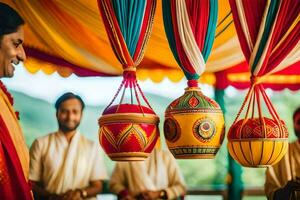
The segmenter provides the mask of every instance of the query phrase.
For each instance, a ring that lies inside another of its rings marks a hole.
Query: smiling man
[[[30,173],[29,178],[33,184],[33,189],[36,199],[48,199],[57,200],[61,199],[68,200],[95,199],[96,195],[102,190],[102,180],[108,178],[101,154],[99,145],[81,135],[77,129],[80,123],[82,117],[82,113],[85,106],[83,101],[79,96],[72,93],[66,93],[57,100],[55,106],[57,111],[56,113],[59,129],[58,131],[37,139],[33,144],[30,150]]]
[[[24,23],[23,19],[11,8],[7,4],[0,3],[0,43],[0,67],[1,65],[0,72],[0,77],[13,77],[15,68],[14,65],[17,65],[20,61],[24,61],[26,57],[24,50],[22,45],[24,40],[24,31],[22,26]]]
[[[30,188],[28,183],[29,161],[29,157],[28,152],[20,126],[18,122],[17,116],[12,106],[13,100],[11,96],[6,89],[3,83],[0,80],[0,199],[11,200],[17,200],[21,199],[28,200],[32,199]],[[24,35],[23,26],[24,22],[20,15],[13,9],[4,3],[0,3],[0,79],[7,77],[12,77],[14,74],[15,66],[21,61],[25,61],[25,53],[22,45],[24,40]]]

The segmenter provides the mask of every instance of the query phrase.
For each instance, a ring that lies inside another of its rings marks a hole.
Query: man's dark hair
[[[293,115],[293,119],[294,121],[296,116],[299,112],[300,114],[300,107],[299,107],[294,111]]]
[[[16,32],[18,30],[19,26],[24,25],[25,22],[24,21],[20,15],[12,8],[8,5],[0,2],[0,43],[3,36],[4,35]]]
[[[81,102],[82,111],[85,107],[85,104],[81,98],[80,96],[76,95],[71,92],[68,92],[64,94],[58,98],[55,104],[55,107],[58,112],[58,108],[59,109],[61,104],[66,101],[70,99],[75,99],[79,100],[80,104]]]

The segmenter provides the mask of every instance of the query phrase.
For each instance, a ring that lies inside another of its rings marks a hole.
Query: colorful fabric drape
[[[294,57],[293,62],[295,63],[299,61],[300,51],[300,46],[299,42],[300,38],[300,2],[297,0],[290,0],[286,1],[278,0],[269,0],[261,1],[257,0],[252,2],[246,1],[242,1],[230,0],[234,21],[237,31],[242,49],[246,59],[248,62],[253,76],[260,77],[279,71],[285,68],[283,64],[288,56],[290,57]],[[253,10],[256,10],[257,15],[253,15]]]
[[[143,58],[145,48],[151,32],[153,21],[156,5],[156,0],[147,0],[143,1],[137,0],[128,1],[116,0],[98,0],[99,9],[106,29],[107,34],[114,52],[116,56],[122,65],[124,70],[123,75],[123,80],[115,96],[107,107],[110,107],[123,87],[124,90],[119,105],[123,103],[126,88],[130,88],[131,96],[130,100],[132,105],[136,101],[141,111],[143,111],[139,97],[140,94],[145,103],[152,109],[139,86],[136,79],[136,68]],[[133,91],[134,89],[135,99],[133,97]],[[116,112],[118,112],[117,108]]]
[[[15,4],[29,26],[25,28],[25,45],[28,58],[25,66],[32,74],[40,70],[47,74],[51,74],[56,71],[62,76],[66,77],[74,73],[80,76],[91,76],[120,75],[122,71],[118,62],[113,56],[113,51],[102,51],[109,48],[109,42],[106,37],[104,24],[99,21],[99,13],[96,1],[88,2],[84,0],[66,1],[48,1],[42,0],[34,2],[22,2],[16,1],[11,4]],[[182,74],[175,61],[169,48],[167,40],[164,34],[162,15],[162,1],[158,1],[152,34],[145,57],[139,70],[143,70],[142,74],[155,81],[161,80],[166,77],[174,81],[178,81],[182,79]],[[228,68],[243,61],[242,53],[237,42],[237,38],[230,12],[229,3],[225,0],[218,0],[222,7],[218,14],[219,20],[214,47],[215,51],[213,51],[207,64],[207,71],[213,72]],[[163,74],[152,75],[152,68],[159,68],[163,70]],[[77,37],[75,33],[82,32],[81,37]],[[12,0],[3,0],[8,3]]]
[[[216,29],[218,13],[218,1],[216,0],[190,1],[192,0],[170,0],[168,1],[163,1],[163,14],[165,29],[169,44],[175,58],[188,80],[197,80],[204,71],[205,69],[205,64],[211,51],[214,39]]]
[[[276,118],[277,113],[273,111],[272,106],[267,103],[269,100],[265,94],[264,89],[261,83],[264,81],[267,76],[278,71],[282,70],[286,67],[283,63],[288,62],[292,64],[290,59],[287,57],[294,57],[293,62],[295,63],[299,62],[300,50],[300,2],[297,0],[288,0],[284,1],[278,0],[268,0],[262,1],[258,0],[249,2],[245,0],[241,1],[235,0],[230,0],[234,21],[237,31],[242,49],[251,71],[251,87],[245,101],[256,92],[258,96],[261,93],[266,100],[267,106],[270,110],[271,114]],[[253,10],[256,10],[256,15],[253,15]]]
[[[156,4],[156,0],[139,1],[139,0],[128,1],[110,0],[98,0],[99,9],[100,9],[106,30],[111,44],[115,54],[123,66],[124,69],[133,67],[134,68],[140,63],[143,57],[145,47],[149,38],[152,27]]]
[[[264,88],[270,88],[273,90],[280,91],[286,89],[297,91],[300,87],[300,74],[299,72],[300,60],[284,69],[273,74],[268,75],[263,78],[264,82]],[[248,89],[250,86],[250,81],[249,77],[251,76],[248,65],[245,60],[244,63],[234,66],[229,69],[224,70],[216,73],[214,78],[219,81],[217,81],[215,87],[218,89],[225,89],[229,86],[232,86],[238,89]]]
[[[112,59],[113,53],[109,51],[104,51],[101,49],[109,48],[109,43],[103,43],[99,36],[98,37],[99,32],[91,31],[86,25],[82,23],[67,12],[65,12],[57,5],[56,1],[51,0],[43,1],[16,1],[14,2],[19,12],[24,18],[26,22],[25,30],[26,38],[25,50],[29,57],[28,61],[25,65],[30,65],[26,68],[33,72],[34,72],[33,66],[41,65],[44,72],[48,74],[58,71],[62,76],[69,76],[73,70],[78,75],[88,75],[87,71],[91,71],[91,74],[96,74],[92,72],[100,72],[113,75],[119,74],[121,70],[117,65],[112,67],[113,64],[118,64],[116,60]],[[33,59],[34,59],[47,64],[42,66],[41,63],[34,63]],[[100,33],[105,35],[105,29]],[[67,68],[67,70],[62,68]]]
[[[73,73],[79,76],[118,76],[122,74],[122,68],[110,48],[109,40],[106,36],[104,24],[99,20],[100,14],[98,8],[97,1],[76,0],[72,1],[56,1],[52,0],[26,1],[2,0],[14,7],[21,13],[26,22],[25,31],[25,50],[28,58],[25,64],[26,69],[31,73],[35,73],[41,71],[48,75],[56,73],[64,77],[70,76]],[[225,89],[229,84],[239,89],[249,87],[249,74],[247,74],[247,66],[239,44],[231,13],[231,9],[228,0],[218,0],[218,4],[222,5],[218,10],[218,21],[216,31],[214,44],[211,53],[206,63],[205,73],[201,75],[200,82],[212,85],[219,79],[214,73],[222,74],[225,78],[224,83],[219,89]],[[167,39],[164,33],[163,20],[162,1],[158,1],[153,28],[150,39],[147,46],[147,51],[137,73],[140,80],[150,79],[155,82],[161,82],[165,77],[174,82],[180,81],[184,76],[170,50]],[[300,75],[297,75],[295,70],[289,67],[283,71],[278,71],[278,75],[268,77],[268,83],[263,86],[274,89],[282,89],[287,88],[295,90],[300,88]],[[280,63],[284,68],[295,62],[299,57],[286,56],[285,62]],[[300,62],[296,65],[300,67]]]

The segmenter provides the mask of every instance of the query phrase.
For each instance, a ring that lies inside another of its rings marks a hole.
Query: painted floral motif
[[[164,125],[164,130],[165,138],[170,142],[174,142],[178,140],[180,136],[180,127],[176,120],[171,118],[169,118],[165,120]]]
[[[208,142],[214,136],[216,132],[216,126],[214,121],[208,118],[205,118],[197,120],[193,127],[193,132],[195,137],[204,142]]]

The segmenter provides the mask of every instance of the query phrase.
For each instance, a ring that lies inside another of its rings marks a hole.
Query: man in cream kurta
[[[289,144],[289,148],[287,153],[280,162],[274,165],[269,167],[266,172],[265,192],[268,199],[276,200],[278,199],[282,200],[295,199],[300,199],[300,179],[299,181],[300,175],[300,107],[295,112],[293,117],[294,123],[294,127],[295,133],[299,140],[293,142]],[[292,195],[296,195],[293,198]]]
[[[176,162],[174,158],[169,151],[161,150],[157,148],[153,150],[148,159],[146,161],[130,162],[117,162],[110,181],[109,186],[110,190],[114,193],[118,195],[120,199],[175,199],[180,197],[184,195],[186,191],[186,186],[182,175]]]
[[[59,131],[50,134],[35,140],[30,150],[30,172],[29,179],[34,182],[33,192],[42,199],[65,199],[69,200],[82,199],[96,199],[96,194],[102,191],[102,184],[101,180],[107,179],[107,175],[101,154],[100,146],[96,143],[86,138],[77,131],[81,116],[77,116],[82,112],[84,105],[80,97],[71,93],[67,93],[58,99],[56,104],[59,127]]]

